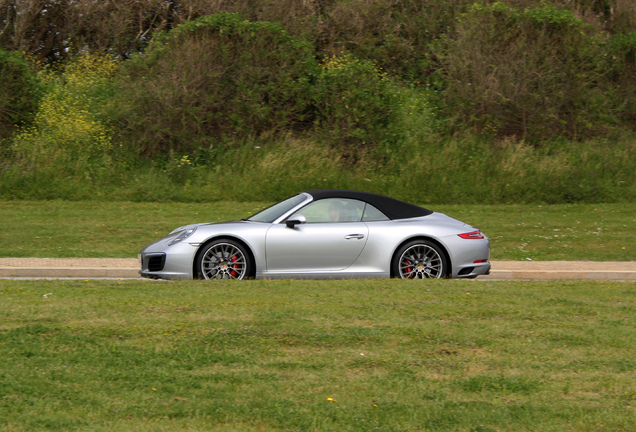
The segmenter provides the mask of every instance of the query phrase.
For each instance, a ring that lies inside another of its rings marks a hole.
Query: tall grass
[[[544,203],[591,202],[610,202],[629,201],[635,196],[634,175],[630,167],[634,156],[634,143],[627,141],[618,144],[605,142],[574,143],[565,141],[547,144],[543,147],[537,148],[512,140],[501,141],[494,145],[484,140],[451,140],[421,146],[405,154],[404,160],[396,156],[385,172],[388,176],[393,171],[395,176],[388,192],[405,196],[412,201],[422,196],[425,202],[438,203],[489,203],[540,202]]]
[[[288,136],[275,139],[247,139],[238,148],[220,150],[210,159],[197,160],[186,155],[175,154],[151,162],[119,163],[112,160],[99,171],[80,171],[70,176],[59,175],[70,166],[57,167],[52,160],[51,171],[42,168],[28,171],[11,166],[0,173],[0,196],[6,199],[78,199],[199,202],[223,200],[247,200],[276,201],[306,189],[323,188],[349,188],[391,195],[404,200],[425,204],[629,202],[636,197],[636,181],[633,169],[634,145],[633,141],[572,143],[567,141],[553,143],[537,148],[510,140],[493,145],[481,139],[454,139],[413,143],[377,154],[380,150],[360,153],[354,166],[336,150],[307,138],[301,139]]]

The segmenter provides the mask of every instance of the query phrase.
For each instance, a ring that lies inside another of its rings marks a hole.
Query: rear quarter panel
[[[458,234],[472,231],[477,229],[441,213],[434,213],[430,215],[418,218],[373,222],[366,222],[369,227],[369,239],[364,251],[354,265],[378,269],[378,271],[389,272],[392,258],[399,246],[412,239],[419,238],[427,238],[437,242],[446,250],[449,258],[453,275],[457,274],[457,266],[476,254],[475,245],[479,251],[484,248],[480,240],[466,240],[459,238]]]

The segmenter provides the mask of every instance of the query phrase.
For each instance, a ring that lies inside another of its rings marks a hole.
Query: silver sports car
[[[167,236],[145,247],[140,253],[141,275],[148,278],[181,279],[309,278],[392,277],[411,279],[436,278],[471,278],[490,273],[490,243],[486,236],[478,229],[445,215],[381,195],[350,190],[310,190],[289,198],[246,219],[221,223],[203,223],[184,226],[173,231]]]

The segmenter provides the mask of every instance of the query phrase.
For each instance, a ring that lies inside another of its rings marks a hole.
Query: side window
[[[362,221],[368,222],[375,221],[385,221],[390,219],[375,207],[367,203],[366,205],[362,219]]]
[[[365,207],[365,203],[357,200],[349,199],[333,198],[331,199],[324,199],[313,202],[301,209],[298,213],[302,214],[306,219],[307,223],[325,223],[348,222],[357,222],[361,221],[363,213]]]

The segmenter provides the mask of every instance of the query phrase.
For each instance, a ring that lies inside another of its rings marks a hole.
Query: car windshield
[[[307,199],[307,196],[303,194],[299,194],[267,208],[246,220],[250,221],[259,222],[272,223],[281,216]]]

